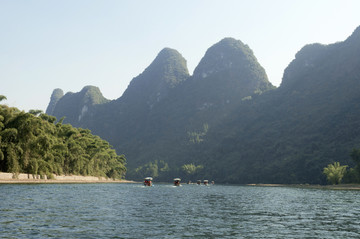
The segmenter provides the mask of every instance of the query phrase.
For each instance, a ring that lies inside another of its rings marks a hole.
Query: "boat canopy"
[[[147,177],[145,178],[144,179],[144,180],[148,180],[152,181],[154,179],[151,177]]]
[[[174,178],[174,181],[181,181],[181,179],[179,178]]]

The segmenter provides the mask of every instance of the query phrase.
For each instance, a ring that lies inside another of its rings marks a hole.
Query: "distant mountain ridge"
[[[193,75],[189,75],[185,59],[175,50],[168,48],[163,49],[149,66],[138,76],[133,79],[122,96],[116,100],[109,101],[102,97],[101,92],[94,87],[90,87],[92,94],[85,94],[89,89],[59,97],[59,91],[53,93],[48,109],[58,119],[65,116],[65,122],[91,130],[107,140],[119,151],[126,154],[129,179],[138,179],[146,174],[165,180],[174,175],[190,179],[206,177],[220,182],[241,183],[323,183],[325,179],[322,174],[323,167],[334,161],[352,165],[348,156],[351,149],[360,145],[360,117],[359,95],[360,85],[360,26],[347,40],[330,45],[312,44],[304,46],[285,70],[282,83],[278,89],[268,81],[265,70],[260,65],[250,48],[241,42],[232,38],[226,38],[210,47],[195,69]],[[181,169],[184,164],[202,165],[201,169],[190,175]]]

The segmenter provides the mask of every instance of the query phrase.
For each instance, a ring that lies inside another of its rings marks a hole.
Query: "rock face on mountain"
[[[98,100],[89,100],[97,98],[85,96],[89,89],[76,93],[68,93],[49,105],[49,112],[59,118],[66,116],[65,122],[86,128],[106,139],[120,152],[124,152],[127,159],[128,177],[138,180],[146,174],[164,180],[177,176],[192,180],[203,178],[213,179],[219,182],[244,183],[325,183],[325,178],[322,174],[322,168],[335,161],[352,166],[348,155],[352,148],[360,147],[360,94],[360,27],[347,40],[330,45],[312,44],[303,47],[285,70],[281,86],[277,89],[268,81],[265,71],[257,61],[250,48],[240,41],[230,38],[226,38],[209,48],[192,75],[188,73],[185,59],[175,50],[164,48],[145,71],[132,80],[124,94],[116,100],[108,101],[97,91]]]
[[[65,122],[71,123],[72,125],[77,127],[82,125],[81,121],[86,117],[90,117],[93,112],[94,106],[108,102],[110,101],[104,98],[98,87],[92,86],[85,86],[80,92],[76,93],[69,92],[59,99],[56,104],[52,111],[52,115],[59,119],[65,116],[66,118]]]
[[[64,91],[58,88],[53,91],[53,92],[50,99],[50,102],[46,110],[46,114],[51,115],[54,113],[54,109],[58,101],[64,96]]]

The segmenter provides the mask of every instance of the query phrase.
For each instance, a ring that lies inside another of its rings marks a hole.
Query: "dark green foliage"
[[[42,113],[44,112],[41,110],[29,110],[29,113],[35,116],[37,116],[41,114]]]
[[[6,96],[2,95],[0,95],[0,101],[6,100],[7,99]]]
[[[360,149],[358,149],[354,148],[351,152],[350,156],[352,160],[355,164],[355,167],[350,169],[346,174],[344,177],[344,182],[347,183],[360,183]]]
[[[63,174],[100,176],[119,179],[125,176],[125,159],[123,155],[118,156],[108,143],[97,136],[92,135],[90,130],[79,129],[75,128],[70,125],[64,125],[60,122],[54,125],[56,118],[34,110],[28,113],[0,104],[0,171],[4,172],[19,173],[26,173],[51,178],[53,174]]]
[[[360,165],[360,149],[353,149],[350,155],[353,161],[358,165]]]

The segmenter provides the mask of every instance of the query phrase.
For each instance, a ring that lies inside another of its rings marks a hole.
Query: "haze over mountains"
[[[174,177],[182,177],[186,179],[211,179],[219,182],[240,183],[319,183],[326,181],[321,171],[328,164],[335,161],[351,165],[349,154],[352,149],[360,146],[360,58],[360,30],[359,26],[347,40],[330,45],[312,44],[303,47],[285,70],[281,85],[277,89],[268,81],[265,70],[261,67],[250,48],[238,40],[226,38],[210,47],[194,71],[193,75],[189,75],[185,60],[177,50],[167,48],[163,49],[149,66],[138,76],[133,79],[121,97],[112,101],[106,100],[96,86],[87,86],[77,93],[64,93],[59,89],[54,90],[46,113],[55,116],[59,119],[65,116],[64,122],[77,127],[88,128],[94,133],[109,141],[119,153],[123,154],[127,157],[128,178],[139,179],[145,176],[152,176],[164,181]],[[195,171],[185,171],[183,165],[195,165]]]

